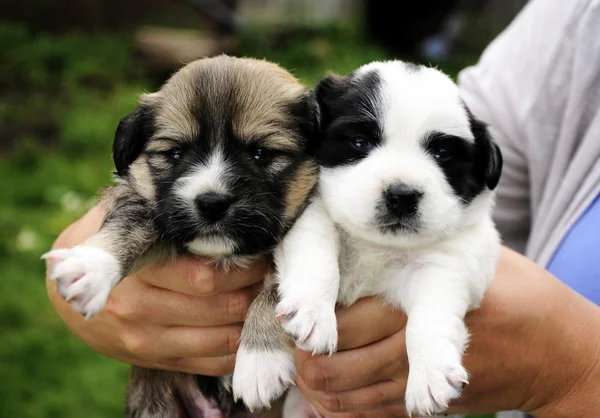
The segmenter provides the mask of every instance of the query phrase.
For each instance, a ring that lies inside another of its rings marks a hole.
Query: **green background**
[[[52,34],[31,31],[24,26],[0,22],[0,246],[0,417],[30,418],[34,417],[93,418],[121,416],[128,367],[94,352],[77,339],[65,328],[48,302],[44,281],[44,265],[39,258],[50,246],[60,232],[93,205],[98,188],[110,182],[112,137],[118,121],[135,107],[138,93],[158,88],[161,78],[145,73],[134,59],[132,31]],[[268,58],[288,68],[310,86],[326,71],[346,73],[369,61],[386,57],[384,52],[364,41],[357,29],[342,25],[307,32],[297,31],[289,35],[283,45],[271,43],[269,35],[258,30],[246,33],[240,39],[240,55]],[[440,67],[453,75],[470,61],[463,59],[459,62],[441,63]]]

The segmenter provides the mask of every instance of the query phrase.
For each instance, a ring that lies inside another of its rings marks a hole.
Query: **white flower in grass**
[[[38,235],[33,231],[26,227],[23,227],[17,236],[16,241],[16,248],[20,251],[24,252],[31,251],[37,248],[38,244]]]
[[[63,209],[68,212],[77,212],[81,211],[84,206],[84,202],[82,198],[76,193],[72,191],[67,191],[69,192],[64,193],[60,199],[60,203]]]

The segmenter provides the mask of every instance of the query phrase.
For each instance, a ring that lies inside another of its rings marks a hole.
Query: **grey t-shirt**
[[[486,50],[476,66],[463,70],[459,76],[459,84],[465,101],[473,113],[490,125],[490,131],[501,147],[505,161],[502,178],[498,187],[495,220],[505,243],[545,267],[569,230],[600,192],[600,0],[532,0],[509,26]],[[518,413],[501,413],[502,418],[523,416]]]
[[[464,70],[459,76],[459,83],[466,103],[477,116],[486,121],[503,151],[505,166],[498,190],[495,218],[506,244],[520,251],[545,266],[569,229],[600,191],[600,0],[533,0],[501,35],[489,46],[476,66]]]

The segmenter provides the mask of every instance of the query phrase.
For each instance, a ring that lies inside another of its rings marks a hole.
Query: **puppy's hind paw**
[[[284,298],[278,305],[276,309],[277,317],[281,323],[285,331],[295,340],[298,347],[313,354],[332,354],[336,351],[338,339],[337,326],[337,321],[334,307],[322,302],[295,300],[288,298]]]
[[[449,407],[450,401],[459,398],[463,389],[468,382],[468,376],[466,370],[459,364],[443,367],[432,367],[426,372],[410,370],[405,397],[406,411],[409,416],[429,416],[442,413]]]
[[[76,310],[88,319],[100,313],[104,306],[111,290],[121,280],[119,264],[114,256],[99,248],[88,246],[77,246],[71,249],[59,249],[50,251],[41,257],[47,261],[50,272],[50,278],[56,281],[57,289],[63,298]]]
[[[293,356],[291,352],[280,350],[276,351],[250,350],[242,346],[237,353],[232,385],[234,398],[237,401],[241,399],[251,412],[270,407],[271,403],[279,399],[291,385],[295,385],[295,369]]]

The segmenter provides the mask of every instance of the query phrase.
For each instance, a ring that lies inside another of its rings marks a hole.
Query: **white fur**
[[[486,189],[466,205],[462,204],[447,182],[441,169],[422,147],[420,140],[429,132],[436,131],[473,140],[466,111],[460,104],[457,88],[448,77],[433,69],[406,71],[403,63],[389,62],[369,64],[358,72],[376,69],[382,81],[382,101],[376,115],[383,125],[383,143],[360,162],[342,167],[322,169],[318,195],[285,239],[276,256],[281,297],[279,312],[295,311],[297,315],[284,326],[292,336],[305,337],[309,329],[317,338],[310,338],[300,346],[310,351],[324,352],[323,336],[329,336],[328,344],[335,342],[330,330],[335,329],[335,317],[331,315],[336,302],[348,305],[365,296],[378,295],[407,312],[406,343],[410,369],[405,398],[407,413],[419,415],[430,415],[444,411],[452,400],[460,396],[462,385],[469,380],[462,363],[462,356],[468,341],[468,333],[463,320],[468,311],[478,306],[488,285],[494,276],[500,239],[491,219],[493,193]],[[424,193],[419,208],[420,226],[417,232],[382,233],[376,224],[376,207],[385,187],[395,182],[401,182]],[[339,262],[339,275],[334,271]]]
[[[99,248],[88,246],[77,246],[70,249],[59,249],[51,251],[43,256],[52,267],[49,278],[56,280],[58,290],[74,309],[84,315],[88,319],[100,313],[104,306],[111,290],[118,283],[121,276],[119,263],[116,258],[104,250]]]
[[[176,186],[177,190],[176,195],[187,202],[191,203],[193,208],[193,203],[198,196],[205,193],[211,193],[226,194],[228,191],[226,185],[225,175],[229,169],[220,152],[216,151],[205,165],[199,165],[187,175],[180,178],[176,181]]]
[[[305,211],[292,228],[276,251],[274,257],[279,285],[280,301],[276,309],[277,314],[281,319],[285,330],[296,339],[298,346],[313,353],[333,353],[337,346],[337,328],[334,308],[338,294],[339,280],[338,253],[336,237],[337,232],[320,200],[316,200]],[[310,245],[305,241],[307,237],[311,237]],[[319,296],[315,298],[315,291]]]
[[[234,241],[226,237],[218,236],[213,237],[200,237],[187,244],[187,247],[190,252],[201,255],[215,257],[231,254],[234,250],[236,245]]]
[[[265,407],[270,408],[271,402],[278,400],[295,380],[295,371],[293,353],[288,350],[275,351],[258,351],[250,350],[242,344],[239,349],[236,356],[236,363],[232,386],[235,399],[242,399],[246,405],[251,411]]]

